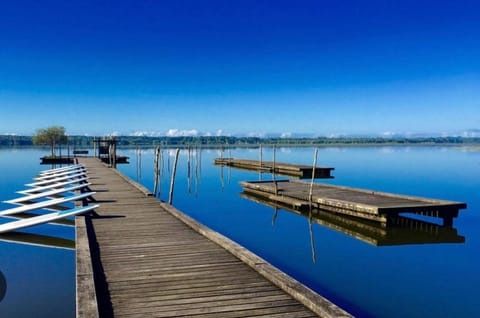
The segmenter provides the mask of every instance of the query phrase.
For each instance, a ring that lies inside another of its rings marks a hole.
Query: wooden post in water
[[[112,156],[113,168],[116,168],[116,156],[117,158],[116,151],[116,140],[115,136],[112,136],[110,141],[112,146]]]
[[[309,203],[311,207],[312,205],[313,185],[314,183],[316,166],[317,162],[318,152],[318,148],[315,148],[313,164],[312,171],[312,177],[310,185],[309,196]]]
[[[224,182],[224,165],[221,165],[220,170],[221,187],[222,193],[224,190],[225,185]],[[224,155],[224,149],[222,145],[221,150],[221,159],[223,159]]]
[[[192,180],[191,175],[191,165],[192,149],[190,145],[188,146],[187,163],[187,183],[188,193],[191,194],[191,184]]]
[[[275,178],[275,172],[276,166],[275,168],[276,162],[276,145],[273,145],[273,156],[272,173],[272,179],[274,182],[275,191],[275,195],[278,195],[278,186],[277,182]]]
[[[230,163],[228,169],[228,174],[227,183],[230,184],[231,178],[231,172],[232,168]],[[229,144],[227,144],[228,146],[228,150],[229,162],[231,162],[232,157],[231,152],[231,148]]]
[[[108,153],[109,167],[112,167],[112,144],[110,143],[108,143]]]
[[[141,159],[142,161],[141,154],[141,148],[139,147],[138,146],[136,151],[137,165],[137,180],[138,182],[141,178],[141,168],[142,170],[141,163]]]
[[[177,148],[175,153],[175,157],[174,161],[172,174],[171,177],[170,188],[168,204],[172,205],[174,191],[175,179],[177,164],[180,150],[181,149]]]
[[[114,168],[116,168],[116,167],[117,161],[116,163],[117,155],[117,143],[116,138],[115,136],[113,140],[114,146]]]
[[[158,147],[155,148],[154,163],[154,186],[153,193],[156,197],[157,195],[158,184],[159,174],[159,166],[160,148]]]
[[[197,145],[195,152],[195,195],[197,198],[198,194],[198,191],[200,179],[201,159],[201,145]]]
[[[262,181],[262,173],[263,157],[263,153],[262,144],[260,144],[259,147],[259,181]]]

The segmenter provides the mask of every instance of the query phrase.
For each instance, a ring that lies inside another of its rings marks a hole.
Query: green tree
[[[66,143],[68,139],[65,133],[65,128],[61,126],[52,126],[47,128],[41,129],[37,129],[35,134],[33,138],[33,143],[39,145],[50,145],[51,149],[51,155],[55,157],[55,146],[58,144],[62,144]]]

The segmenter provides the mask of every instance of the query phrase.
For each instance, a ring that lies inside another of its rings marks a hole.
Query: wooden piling
[[[174,161],[173,168],[171,176],[170,187],[169,195],[168,204],[172,205],[173,201],[174,190],[175,182],[175,178],[177,166],[177,164],[180,150],[181,149],[177,148],[175,153],[175,157]]]
[[[311,206],[312,198],[313,186],[315,178],[315,169],[317,162],[318,152],[318,148],[315,148],[313,164],[312,172],[312,176],[309,193],[309,200]]]

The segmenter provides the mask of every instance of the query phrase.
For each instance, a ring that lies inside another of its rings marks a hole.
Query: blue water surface
[[[0,279],[0,309],[0,317],[28,318],[33,317],[75,317],[75,266],[74,261],[75,253],[73,249],[56,248],[22,243],[10,242],[10,236],[0,235],[0,272],[3,279]],[[48,166],[40,166],[40,157],[46,154],[49,150],[33,149],[10,149],[0,148],[0,201],[11,199],[20,196],[14,192],[27,188],[24,184],[32,182],[32,178],[41,170],[52,168]],[[74,240],[75,228],[71,227],[46,224],[23,230],[20,232],[46,236]],[[12,205],[0,202],[0,210],[15,207]],[[10,222],[14,220],[0,217],[0,223]]]
[[[303,283],[355,315],[361,317],[480,317],[477,297],[480,293],[480,241],[479,226],[480,152],[478,148],[430,147],[329,147],[319,149],[318,165],[334,167],[334,179],[315,180],[325,183],[419,196],[466,202],[468,206],[454,221],[454,230],[464,242],[451,243],[439,242],[382,245],[380,241],[361,240],[344,231],[320,224],[316,221],[283,209],[277,209],[241,196],[242,189],[238,182],[246,180],[270,180],[273,175],[213,166],[213,159],[217,157],[259,158],[259,148],[182,150],[179,157],[173,202],[176,207],[194,218],[246,247]],[[74,250],[37,246],[8,242],[0,238],[0,284],[5,281],[5,286],[0,286],[0,317],[75,317]],[[25,188],[38,171],[51,167],[39,165],[39,157],[46,154],[49,150],[33,149],[0,149],[0,202],[19,196],[14,192]],[[119,149],[120,154],[130,156],[130,165],[119,165],[119,170],[153,190],[153,149]],[[314,148],[276,148],[276,160],[283,162],[313,164]],[[175,150],[164,149],[161,169],[160,199],[167,201]],[[68,226],[41,225],[22,232],[74,239],[74,229]],[[262,154],[264,160],[273,160],[273,149],[265,147]],[[8,204],[0,203],[0,209],[11,208]],[[0,217],[0,223],[12,221]],[[288,177],[274,176],[280,180]]]

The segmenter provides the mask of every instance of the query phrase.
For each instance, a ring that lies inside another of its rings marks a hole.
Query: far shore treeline
[[[324,137],[308,138],[252,137],[216,136],[184,136],[174,137],[162,136],[158,137],[136,136],[116,136],[117,145],[126,147],[151,146],[179,147],[194,146],[203,146],[207,147],[224,146],[251,146],[260,145],[306,146],[377,145],[480,145],[480,137],[419,137],[415,138],[401,137],[388,138],[380,137],[338,137],[334,138]],[[33,136],[5,135],[0,135],[0,146],[34,146]],[[78,148],[87,147],[93,147],[94,136],[68,136],[68,145]]]

